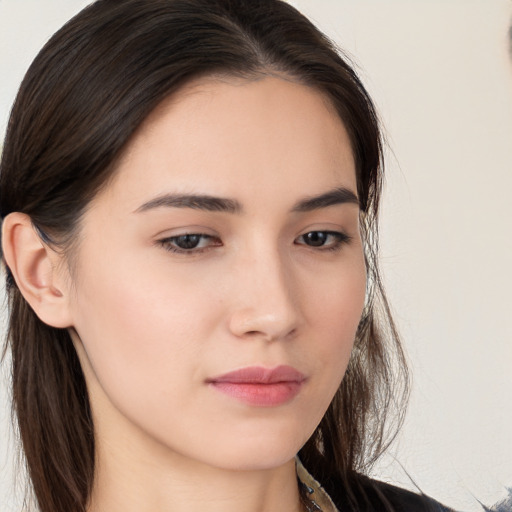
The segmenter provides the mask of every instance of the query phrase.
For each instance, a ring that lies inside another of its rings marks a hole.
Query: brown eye
[[[326,241],[328,240],[329,234],[325,232],[319,231],[315,231],[306,233],[303,237],[305,244],[312,246],[317,247],[325,245]]]
[[[189,233],[181,235],[166,238],[158,241],[159,244],[167,250],[171,252],[182,253],[196,253],[214,247],[222,245],[222,244],[219,238],[209,235],[197,233]]]
[[[185,249],[184,250],[197,248],[202,239],[205,235],[193,234],[185,234],[187,235],[182,235],[172,238],[174,244],[181,249]]]
[[[305,245],[313,248],[336,249],[350,240],[350,237],[344,233],[331,231],[312,231],[302,235],[296,239],[295,243],[301,245]]]

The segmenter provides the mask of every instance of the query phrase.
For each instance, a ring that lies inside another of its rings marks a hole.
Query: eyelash
[[[165,238],[157,241],[166,250],[173,253],[184,254],[196,254],[204,252],[206,250],[222,245],[220,241],[217,237],[200,233],[186,233],[184,234]],[[204,241],[211,240],[215,242],[213,244],[209,244],[204,247],[197,247],[183,248],[176,245],[176,242],[180,239],[189,239],[191,238],[195,238],[199,239],[199,244],[203,239]]]
[[[304,245],[310,248],[319,250],[324,251],[337,251],[341,249],[343,245],[347,244],[351,241],[351,237],[345,233],[334,231],[329,231],[315,230],[303,234],[298,237],[298,239],[304,239],[306,236],[316,234],[314,235],[322,234],[327,239],[332,238],[335,240],[329,245],[322,245],[318,246],[294,242],[298,245]]]
[[[212,248],[223,245],[219,238],[214,236],[200,233],[185,233],[185,234],[164,238],[156,242],[169,252],[180,254],[199,254]],[[299,236],[294,242],[297,245],[303,245],[314,250],[323,251],[337,251],[341,249],[343,245],[348,244],[352,238],[348,235],[341,232],[325,230],[313,230]],[[322,235],[327,241],[330,237],[334,239],[329,245],[310,245],[296,240],[304,240],[308,235],[322,238]],[[198,243],[193,247],[185,248],[177,246],[177,242],[181,239],[183,242],[188,241],[192,241],[192,245],[196,239]],[[209,240],[214,243],[209,243],[203,247],[196,247],[203,241]]]

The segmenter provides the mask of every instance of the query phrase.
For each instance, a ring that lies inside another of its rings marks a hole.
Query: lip
[[[275,407],[290,401],[298,394],[306,378],[303,374],[291,366],[283,365],[273,368],[268,368],[257,366],[243,368],[215,377],[206,380],[207,384],[222,393],[250,405],[262,407]]]

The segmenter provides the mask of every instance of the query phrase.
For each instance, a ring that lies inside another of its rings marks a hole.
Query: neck
[[[276,468],[238,471],[211,467],[189,461],[183,464],[173,463],[164,468],[160,462],[139,460],[128,451],[119,457],[112,458],[98,457],[95,483],[88,512],[153,512],[157,510],[161,512],[184,510],[188,512],[275,512],[279,511],[299,512],[301,508],[294,459]]]

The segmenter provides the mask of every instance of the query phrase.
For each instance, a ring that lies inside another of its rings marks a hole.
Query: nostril
[[[289,339],[294,337],[296,333],[296,329],[294,328],[287,332],[279,330],[274,331],[271,329],[253,330],[247,331],[243,333],[243,337],[250,338],[260,338],[265,339],[268,341],[280,340]]]

